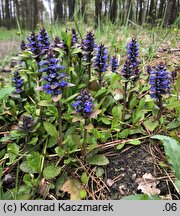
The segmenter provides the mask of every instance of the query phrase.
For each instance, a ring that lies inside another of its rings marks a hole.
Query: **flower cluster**
[[[41,72],[46,72],[46,76],[42,77],[44,78],[42,79],[46,81],[46,84],[44,84],[43,89],[46,90],[46,93],[51,95],[54,96],[61,94],[62,90],[62,88],[68,85],[68,83],[64,80],[66,77],[67,76],[63,73],[59,73],[59,69],[60,70],[64,68],[62,65],[58,64],[59,60],[55,59],[55,57],[54,55],[50,50],[47,54],[47,60],[39,63],[40,66],[44,66],[38,71]]]
[[[166,71],[166,68],[164,64],[162,63],[160,63],[153,71],[153,68],[150,72],[150,79],[149,83],[151,86],[150,91],[150,95],[152,98],[156,98],[158,99],[162,97],[162,95],[167,94],[171,93],[170,92],[171,77],[169,73],[169,72]]]
[[[33,32],[33,34],[32,32],[28,38],[27,36],[27,40],[30,42],[27,44],[27,47],[29,47],[32,53],[37,56],[39,55],[41,51],[40,48],[38,39],[38,35]]]
[[[73,27],[71,31],[72,31],[72,45],[75,45],[78,41],[78,40],[76,31]]]
[[[127,52],[127,60],[125,62],[124,66],[122,70],[122,75],[124,78],[129,80],[130,78],[133,81],[137,81],[137,80],[139,77],[139,72],[140,74],[139,67],[140,61],[137,59],[139,55],[139,44],[137,44],[137,41],[134,37],[128,44],[126,48]]]
[[[107,62],[108,60],[108,52],[104,45],[102,44],[100,45],[99,45],[97,49],[97,53],[94,61],[94,67],[96,71],[101,72],[106,72],[108,66]]]
[[[75,107],[76,111],[82,115],[83,117],[87,118],[88,116],[92,111],[94,106],[93,101],[93,97],[92,99],[91,95],[88,90],[84,89],[85,90],[81,90],[81,91],[77,97],[77,100],[74,104],[73,102],[73,107]]]
[[[21,77],[18,71],[15,71],[13,75],[14,75],[12,79],[13,86],[16,88],[16,93],[19,94],[22,92],[22,88],[24,84],[24,81]]]
[[[137,58],[139,55],[139,46],[141,45],[137,44],[137,40],[134,38],[130,41],[132,42],[129,42],[126,48],[127,52],[127,56],[129,60],[130,60],[133,67],[134,67],[138,66],[140,62],[139,61]]]
[[[30,36],[26,39],[30,42],[27,45],[27,47],[29,47],[31,51],[35,56],[36,54],[36,61],[39,62],[40,60],[40,56],[44,54],[45,54],[45,52],[49,49],[50,43],[49,38],[50,38],[47,33],[45,29],[46,28],[43,28],[41,29],[39,34],[35,34],[34,32],[30,34]]]
[[[50,38],[47,33],[44,27],[42,29],[41,27],[39,34],[37,35],[37,39],[39,44],[40,50],[43,52],[45,52],[45,50],[48,50],[50,45],[50,40],[49,40]]]
[[[127,80],[129,80],[133,75],[133,67],[130,61],[131,60],[126,60],[124,64],[124,66],[121,72],[121,75]]]
[[[21,51],[23,51],[27,49],[27,48],[26,44],[24,40],[22,40],[20,46]]]
[[[51,45],[52,48],[56,48],[60,46],[57,44],[61,44],[59,43],[61,42],[59,37],[57,36],[56,36],[53,41]]]
[[[85,39],[83,39],[81,47],[82,47],[83,52],[84,56],[84,60],[88,63],[90,63],[92,58],[93,58],[93,54],[94,48],[98,47],[97,46],[95,42],[94,34],[92,32],[88,32],[86,35]]]
[[[111,63],[111,71],[115,73],[117,73],[117,70],[119,66],[118,61],[118,60],[117,56],[112,56],[110,63]]]
[[[32,118],[34,117],[30,116],[23,115],[22,120],[23,121],[20,121],[19,125],[19,129],[27,132],[31,132],[31,131],[36,123],[36,121]]]

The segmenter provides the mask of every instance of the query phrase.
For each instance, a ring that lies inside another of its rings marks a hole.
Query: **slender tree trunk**
[[[101,24],[101,16],[102,2],[101,0],[95,0],[95,27],[98,27],[99,21]]]
[[[6,25],[7,29],[10,29],[11,28],[10,17],[10,9],[9,0],[5,0],[5,15]]]
[[[110,19],[112,23],[115,23],[117,15],[117,0],[111,0],[110,15]]]
[[[69,19],[72,21],[74,18],[75,2],[75,0],[68,0],[69,14]]]
[[[175,22],[176,8],[176,0],[168,0],[167,4],[167,8],[166,21],[166,25],[168,26],[172,24],[173,24],[174,20]]]
[[[63,6],[62,2],[63,4],[62,0],[55,0],[54,15],[55,21],[62,21],[63,17]]]

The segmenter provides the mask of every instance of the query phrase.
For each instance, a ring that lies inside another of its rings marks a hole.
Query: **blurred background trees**
[[[169,26],[175,23],[179,25],[180,0],[90,0],[92,1],[84,0],[14,0],[0,0],[0,27],[5,27],[9,29],[18,27],[33,30],[37,27],[37,24],[50,23],[63,23],[74,20],[74,16],[76,13],[76,18],[82,19],[86,23],[93,21],[95,27],[96,27],[103,22],[108,21],[115,23],[119,25],[124,25],[128,24],[160,26]]]

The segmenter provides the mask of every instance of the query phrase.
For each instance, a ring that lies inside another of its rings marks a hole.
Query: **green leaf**
[[[37,104],[40,106],[46,106],[44,107],[49,106],[54,106],[54,104],[52,104],[48,101],[46,100],[42,100]]]
[[[125,144],[120,144],[116,146],[117,151],[118,150],[121,150],[123,148]]]
[[[45,129],[49,135],[53,137],[58,138],[58,133],[56,129],[56,126],[46,121],[46,122],[43,123]]]
[[[132,195],[123,197],[121,200],[161,200],[159,196],[156,195],[150,196],[146,194],[135,194],[137,195]]]
[[[60,174],[61,170],[61,168],[59,167],[57,167],[53,164],[50,165],[44,168],[43,173],[44,178],[49,179],[50,179],[54,178]]]
[[[166,127],[167,130],[172,130],[180,127],[180,118],[177,119],[177,120],[169,123]]]
[[[150,138],[155,139],[162,140],[164,148],[165,149],[165,153],[169,163],[172,165],[172,169],[174,172],[177,179],[180,180],[180,143],[176,140],[170,137],[162,135],[155,135]]]
[[[146,128],[150,131],[154,131],[155,128],[159,125],[158,121],[153,122],[149,119],[145,121],[144,124]]]
[[[83,184],[87,184],[89,179],[89,178],[85,172],[83,174],[82,172],[81,179],[81,180]]]
[[[9,161],[8,165],[12,164],[16,158],[19,152],[19,146],[14,143],[10,144],[8,144],[7,148],[7,152],[9,156]]]
[[[23,161],[20,165],[20,168],[23,172],[33,174],[33,173],[37,173],[35,170],[29,167],[27,161]]]
[[[141,141],[136,139],[134,140],[128,141],[128,144],[137,145],[141,144]]]
[[[80,198],[82,199],[86,198],[87,194],[86,190],[82,189],[80,192]]]
[[[98,177],[102,177],[103,176],[105,172],[104,168],[100,167],[97,167],[96,170],[96,174]]]
[[[120,119],[121,115],[122,110],[121,112],[122,108],[123,107],[118,106],[114,106],[116,107],[113,107],[112,112],[113,118],[116,118]]]
[[[6,88],[2,88],[0,91],[0,100],[1,100],[5,97],[11,94],[15,89],[14,87],[4,87]]]
[[[47,147],[50,148],[56,145],[57,143],[57,138],[55,137],[50,136],[48,140],[48,142]]]
[[[28,155],[26,161],[27,159],[27,167],[32,170],[33,170],[33,173],[40,173],[41,169],[42,154],[41,156],[39,153],[40,152],[33,152],[32,154]]]
[[[60,157],[63,157],[65,153],[64,149],[60,147],[56,147],[55,150],[56,154]]]
[[[179,191],[180,194],[180,180],[176,180],[175,183],[176,186]]]
[[[102,166],[105,165],[106,165],[110,162],[109,161],[105,156],[101,154],[102,155],[93,155],[87,158],[87,161],[89,164]]]
[[[111,124],[111,120],[109,118],[105,117],[103,117],[102,119],[101,117],[102,122],[107,125],[110,125]]]
[[[38,139],[38,137],[34,137],[29,141],[31,142],[26,143],[30,145],[35,145],[37,143]]]

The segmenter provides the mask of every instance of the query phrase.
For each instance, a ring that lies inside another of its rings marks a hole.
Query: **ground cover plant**
[[[11,70],[11,75],[2,79],[0,93],[1,106],[0,111],[0,140],[1,144],[0,155],[1,174],[0,199],[179,199],[180,181],[180,170],[179,115],[180,111],[179,94],[180,84],[179,63],[175,63],[173,68],[162,58],[158,58],[154,61],[155,54],[152,47],[146,50],[141,46],[140,38],[132,36],[128,38],[123,50],[119,51],[119,45],[123,42],[118,39],[109,46],[106,38],[102,40],[98,39],[98,30],[94,33],[91,29],[83,34],[77,28],[67,28],[59,34],[50,37],[45,28],[43,27],[35,32],[31,33],[21,42],[17,56],[12,59],[17,63]]]

